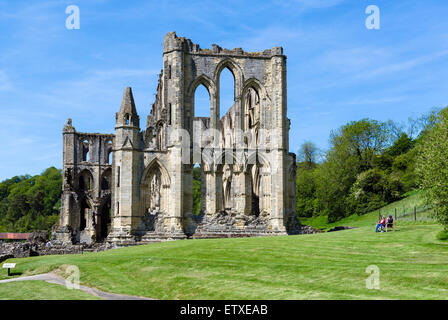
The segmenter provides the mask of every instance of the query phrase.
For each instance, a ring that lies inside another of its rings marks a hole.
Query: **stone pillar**
[[[271,60],[272,74],[272,109],[273,113],[270,141],[270,158],[271,162],[270,164],[272,180],[271,190],[272,194],[272,203],[271,226],[273,230],[281,232],[286,232],[284,221],[286,211],[285,205],[287,198],[285,164],[285,153],[288,147],[285,143],[285,129],[287,126],[286,109],[286,58],[283,54],[282,48],[276,47],[271,50],[274,54]]]
[[[205,181],[206,185],[205,190],[205,212],[207,216],[212,216],[219,212],[223,209],[222,206],[223,201],[222,178],[222,170],[215,170],[211,167],[210,170],[204,171]]]
[[[234,178],[233,178],[235,189],[235,194],[234,192],[235,200],[235,209],[236,211],[245,215],[250,215],[252,212],[252,201],[251,197],[252,193],[251,180],[251,176],[250,171],[246,172],[243,170],[244,166],[234,166]]]

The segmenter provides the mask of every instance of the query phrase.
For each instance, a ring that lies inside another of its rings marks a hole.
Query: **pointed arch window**
[[[219,88],[220,110],[220,118],[222,118],[233,106],[235,102],[235,78],[233,74],[229,68],[225,66],[222,70],[219,76]]]
[[[82,161],[86,162],[90,161],[90,143],[88,139],[84,139],[81,145],[82,159]]]
[[[201,83],[196,88],[194,95],[194,116],[197,117],[210,117],[210,111],[211,106],[210,102],[210,95],[206,87]]]

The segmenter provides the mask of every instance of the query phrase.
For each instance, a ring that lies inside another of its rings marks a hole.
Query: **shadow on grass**
[[[19,271],[13,272],[11,271],[9,275],[9,277],[7,273],[3,274],[0,275],[0,280],[6,280],[11,278],[15,276],[20,276],[24,273],[22,272],[17,272]]]

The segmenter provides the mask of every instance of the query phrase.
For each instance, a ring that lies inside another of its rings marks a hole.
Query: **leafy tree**
[[[319,154],[319,150],[317,147],[314,143],[310,141],[306,141],[301,145],[299,150],[298,153],[298,158],[299,162],[302,162],[304,166],[308,169],[314,168]]]
[[[305,166],[297,170],[296,181],[296,209],[298,216],[306,217],[310,217],[317,213],[318,213],[316,194],[316,184],[317,170],[309,169]]]
[[[375,120],[365,119],[358,121],[353,121],[342,127],[339,130],[331,132],[330,141],[332,145],[332,149],[330,152],[330,156],[345,161],[352,157],[357,166],[356,170],[361,171],[369,169],[373,167],[372,163],[374,156],[381,153],[385,148],[389,140],[388,130],[385,123],[381,123]]]
[[[389,156],[395,157],[407,152],[413,148],[415,144],[415,141],[410,138],[406,133],[402,133],[398,139],[394,142],[392,146],[391,146],[386,150],[386,154],[391,155]]]
[[[32,177],[28,175],[16,177],[0,182],[0,230],[11,232],[28,232],[39,229],[49,231],[56,222],[59,216],[62,181],[62,176],[61,171],[52,167],[44,171],[41,175],[37,175]]]
[[[375,157],[385,150],[389,140],[388,130],[386,124],[373,120],[367,119],[363,119],[359,121],[353,121],[342,127],[339,130],[331,132],[330,139],[331,147],[326,157],[326,161],[320,168],[319,178],[317,180],[317,196],[320,200],[323,213],[328,216],[329,223],[335,221],[351,213],[350,208],[350,191],[358,176],[362,172],[373,168],[375,163]]]
[[[441,111],[431,119],[433,123],[430,128],[426,127],[424,134],[419,144],[416,165],[416,171],[419,178],[420,187],[425,191],[426,199],[428,203],[438,206],[439,210],[439,220],[444,226],[445,230],[448,230],[448,139],[448,107]]]

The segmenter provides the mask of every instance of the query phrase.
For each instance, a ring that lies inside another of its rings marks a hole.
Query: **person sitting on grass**
[[[383,216],[380,217],[382,218],[378,221],[375,232],[378,232],[378,229],[381,229],[381,232],[384,232],[384,228],[386,223],[385,217]]]
[[[393,215],[389,215],[387,220],[386,223],[386,232],[389,228],[393,228],[394,226],[394,220],[392,216]]]

